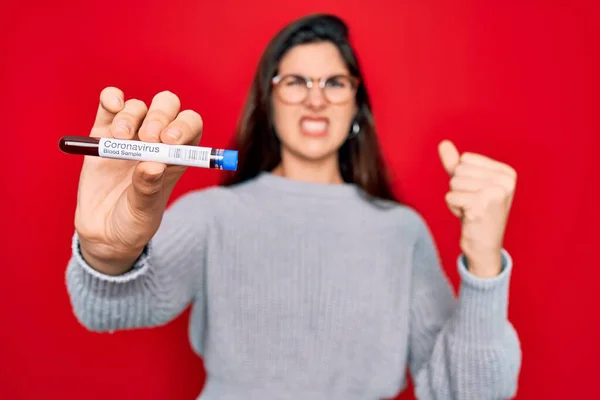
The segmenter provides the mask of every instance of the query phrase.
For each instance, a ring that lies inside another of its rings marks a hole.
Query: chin
[[[335,143],[310,141],[300,140],[299,143],[295,143],[291,146],[286,146],[285,151],[286,151],[295,157],[308,161],[322,161],[332,157],[337,157],[339,146]]]
[[[337,157],[337,152],[333,151],[305,151],[296,153],[303,159],[307,161],[317,162],[321,162],[330,158]]]

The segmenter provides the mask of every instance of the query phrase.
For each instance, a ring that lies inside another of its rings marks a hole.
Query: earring
[[[349,136],[349,138],[353,138],[357,137],[360,132],[360,125],[355,120],[352,126],[352,130]]]

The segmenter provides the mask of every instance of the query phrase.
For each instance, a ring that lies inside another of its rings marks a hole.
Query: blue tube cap
[[[223,154],[222,165],[223,170],[231,171],[235,171],[237,169],[238,155],[238,151],[232,150],[224,150]]]

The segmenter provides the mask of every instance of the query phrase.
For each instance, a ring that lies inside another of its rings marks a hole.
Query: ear
[[[357,107],[355,105],[356,110],[352,119],[351,118],[347,139],[352,139],[357,137],[362,127],[359,122],[361,118],[360,119],[361,116]]]
[[[357,102],[354,102],[353,106],[353,110],[352,115],[353,113],[352,123],[355,121],[360,123],[360,121],[364,119],[364,114],[361,109]]]

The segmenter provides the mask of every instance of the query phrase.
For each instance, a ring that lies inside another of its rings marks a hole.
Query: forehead
[[[333,44],[326,42],[322,43],[314,43],[298,45],[288,51],[280,61],[279,70],[279,74],[287,74],[291,73],[304,75],[314,77],[318,77],[336,74],[340,74],[349,73],[339,51]]]

